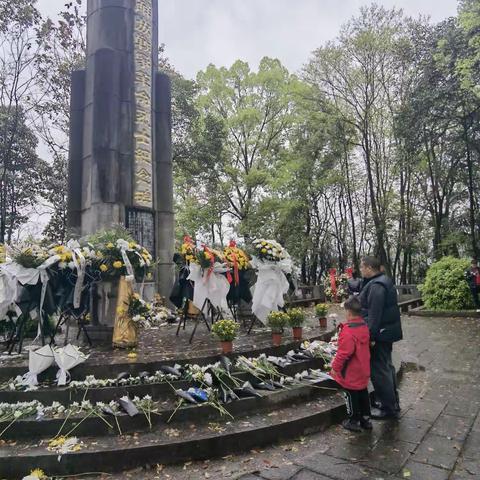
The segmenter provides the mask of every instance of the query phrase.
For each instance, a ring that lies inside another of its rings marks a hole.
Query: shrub
[[[305,321],[306,317],[305,312],[300,308],[292,308],[287,311],[288,317],[288,322],[289,324],[292,328],[301,327]]]
[[[267,324],[271,329],[273,333],[282,333],[284,328],[288,322],[289,318],[285,312],[281,311],[275,311],[270,313],[267,317]]]
[[[443,258],[431,265],[427,272],[425,282],[420,288],[425,306],[429,309],[436,310],[461,310],[473,308],[473,302],[468,284],[464,275],[470,264],[469,259],[460,259],[448,256]]]
[[[239,326],[235,321],[228,319],[224,319],[216,322],[212,325],[212,333],[217,336],[220,341],[233,341],[237,334]]]
[[[326,317],[326,316],[328,312],[328,306],[325,304],[317,304],[315,307],[315,313],[317,317],[321,318]]]

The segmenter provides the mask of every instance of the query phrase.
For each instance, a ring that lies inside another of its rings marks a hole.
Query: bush
[[[217,336],[220,341],[233,341],[237,334],[238,328],[239,330],[239,325],[235,321],[228,319],[224,319],[215,322],[212,326],[212,333]]]
[[[305,322],[306,316],[304,311],[300,308],[292,308],[287,311],[288,317],[288,321],[289,325],[293,328],[302,327],[303,323]]]
[[[470,260],[466,259],[460,259],[448,256],[443,258],[431,265],[427,272],[425,282],[420,288],[425,306],[429,309],[436,310],[463,310],[473,308],[473,302],[470,290],[464,274],[470,265]]]
[[[282,333],[284,328],[288,322],[289,317],[285,312],[281,311],[275,311],[270,313],[267,317],[267,324],[271,329],[273,333]]]

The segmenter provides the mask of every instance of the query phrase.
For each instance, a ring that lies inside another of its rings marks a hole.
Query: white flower
[[[59,269],[64,270],[66,267],[67,269],[67,263],[65,262],[59,262],[58,265]]]
[[[118,239],[116,243],[117,248],[118,248],[121,250],[129,250],[129,242],[123,239]]]

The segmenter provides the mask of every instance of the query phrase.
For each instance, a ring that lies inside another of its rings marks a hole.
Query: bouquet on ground
[[[143,299],[141,297],[138,293],[134,293],[130,295],[128,302],[127,314],[129,316],[136,328],[138,328],[142,325],[148,326],[150,321],[153,314],[153,310],[151,305]]]

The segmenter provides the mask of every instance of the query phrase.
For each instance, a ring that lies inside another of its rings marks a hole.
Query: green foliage
[[[289,318],[288,314],[282,311],[275,311],[269,313],[267,317],[267,324],[271,329],[273,333],[282,333],[285,326],[287,325]]]
[[[326,316],[328,312],[328,305],[324,304],[317,304],[315,307],[315,313],[317,317],[322,318],[326,317]]]
[[[236,337],[239,329],[239,325],[235,321],[228,319],[224,319],[215,322],[212,326],[212,333],[221,341],[233,341]]]
[[[300,327],[302,327],[305,322],[306,319],[306,315],[304,310],[300,308],[292,308],[288,310],[287,309],[288,321],[289,325],[293,328]]]
[[[444,257],[436,262],[428,269],[425,282],[420,288],[426,308],[434,310],[463,310],[472,308],[473,304],[469,287],[464,276],[465,272],[470,266],[470,261],[467,259],[460,259],[452,257]]]

